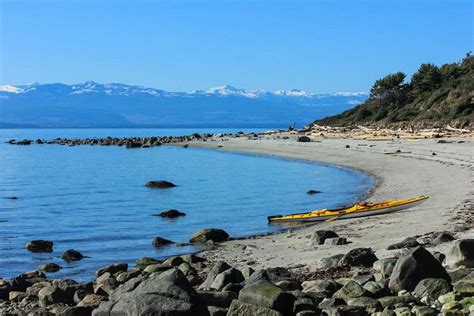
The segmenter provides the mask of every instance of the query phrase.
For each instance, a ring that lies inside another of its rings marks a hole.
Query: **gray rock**
[[[393,244],[387,247],[388,250],[402,249],[405,248],[411,248],[420,246],[420,245],[417,240],[417,237],[409,237],[398,243]]]
[[[197,292],[198,294],[200,299],[205,305],[210,306],[222,307],[223,308],[228,308],[233,300],[238,298],[238,296],[235,292],[227,291],[218,292],[204,291],[199,291]]]
[[[293,307],[293,313],[297,313],[303,311],[313,311],[315,312],[319,310],[317,305],[313,299],[308,297],[305,297],[295,300]]]
[[[136,261],[136,266],[142,268],[144,268],[149,265],[154,264],[158,264],[163,262],[160,260],[149,257],[142,257]]]
[[[227,284],[234,283],[239,283],[245,280],[245,279],[241,272],[235,268],[231,268],[218,274],[210,286],[211,289],[214,289],[219,291],[223,289]]]
[[[381,304],[383,308],[390,307],[388,308],[393,307],[398,304],[402,304],[417,303],[418,301],[415,297],[408,295],[404,296],[389,296],[383,297],[378,299]]]
[[[277,282],[274,284],[284,291],[288,291],[288,292],[297,290],[301,290],[302,288],[299,282],[292,281],[288,280],[284,280]]]
[[[256,316],[282,316],[281,312],[265,307],[256,305],[243,302],[239,300],[233,300],[231,304],[227,313],[227,316],[251,316],[249,315]]]
[[[46,307],[53,304],[62,303],[66,303],[68,300],[66,296],[65,292],[58,287],[57,286],[51,285],[52,286],[47,286],[41,289],[38,293],[38,297],[39,305],[42,307]]]
[[[259,270],[255,272],[247,278],[246,277],[245,284],[248,285],[249,285],[255,282],[263,280],[269,281],[269,278],[267,272],[264,270]]]
[[[390,278],[389,287],[393,292],[397,292],[404,290],[412,291],[421,280],[427,278],[441,278],[451,282],[450,277],[439,261],[430,253],[422,247],[415,248],[415,250],[408,254],[399,258],[394,268]]]
[[[180,265],[184,262],[183,258],[180,256],[173,256],[175,257],[171,257],[165,260],[163,263],[164,266],[176,266],[176,267]]]
[[[331,297],[335,292],[339,290],[342,286],[341,284],[333,280],[315,280],[313,281],[307,281],[302,283],[303,289],[304,292],[308,292],[319,293],[323,294],[326,297]]]
[[[78,251],[73,249],[69,249],[64,252],[61,257],[63,260],[67,262],[76,261],[83,259],[85,257]]]
[[[110,274],[114,274],[121,271],[125,273],[128,269],[128,264],[126,263],[115,263],[117,264],[112,264],[104,267],[96,271],[96,278],[100,276],[106,272],[109,272]]]
[[[298,142],[311,142],[311,139],[307,136],[299,136],[297,139]]]
[[[322,268],[328,268],[337,266],[339,262],[344,256],[343,254],[338,254],[333,256],[321,259],[320,266]]]
[[[157,248],[159,248],[168,245],[173,244],[173,241],[157,236],[152,241],[152,245]]]
[[[124,290],[118,291],[109,297],[109,301],[101,303],[98,308],[93,311],[93,315],[97,316],[108,315],[178,315],[206,315],[208,312],[204,304],[199,300],[199,296],[189,284],[182,272],[175,268],[160,274],[154,274],[141,282],[133,289],[129,291]]]
[[[336,292],[334,293],[333,297],[336,298],[355,298],[367,295],[367,291],[359,284],[356,282],[352,280],[348,281],[343,287]]]
[[[380,302],[376,299],[370,297],[364,296],[360,296],[362,297],[353,298],[349,298],[345,299],[347,305],[352,306],[364,307],[367,312],[373,313],[381,310],[382,308]]]
[[[353,280],[359,284],[363,286],[365,284],[370,281],[374,281],[375,279],[373,275],[371,274],[362,274],[360,275],[355,275],[352,277],[352,281]]]
[[[465,239],[457,241],[451,249],[446,258],[446,264],[450,267],[454,268],[458,267],[463,266],[470,268],[474,268],[474,239]]]
[[[381,282],[379,282],[369,281],[363,285],[363,288],[368,292],[374,297],[380,297],[384,296],[388,294],[388,289],[381,284]]]
[[[334,231],[328,230],[317,230],[319,231],[315,231],[315,232],[311,239],[310,244],[313,246],[321,245],[324,244],[325,240],[329,238],[335,238],[340,237]]]
[[[45,263],[47,264],[42,264],[39,266],[39,270],[42,271],[51,273],[58,272],[61,268],[62,267],[57,264],[53,263]]]
[[[32,240],[25,245],[25,247],[28,251],[36,253],[49,253],[53,251],[53,243],[52,241],[42,240]]]
[[[93,308],[90,306],[71,306],[73,307],[68,307],[63,310],[59,313],[56,315],[63,316],[90,316],[92,312]]]
[[[157,180],[159,181],[150,181],[146,183],[146,186],[152,188],[170,188],[175,187],[177,186],[173,183],[167,181],[161,180]]]
[[[169,209],[171,210],[164,211],[158,214],[157,216],[158,216],[166,218],[175,218],[183,216],[186,216],[186,214],[177,210],[173,209]]]
[[[199,231],[195,233],[191,236],[190,243],[206,243],[210,241],[213,242],[220,242],[225,241],[229,239],[229,235],[223,230],[221,229],[211,228],[207,228],[209,229],[204,229]]]
[[[343,299],[337,298],[326,298],[321,303],[320,302],[318,307],[324,310],[327,310],[337,306],[344,305],[345,305],[345,301]]]
[[[436,300],[439,296],[447,293],[451,291],[452,287],[445,279],[433,278],[427,278],[420,281],[413,291],[416,296],[420,298],[427,297],[432,301]]]
[[[351,250],[346,254],[342,258],[339,262],[338,265],[360,266],[367,267],[372,267],[373,263],[378,260],[371,248],[356,248]]]
[[[27,288],[31,286],[36,283],[41,282],[47,281],[46,276],[43,272],[37,271],[33,271],[23,274],[21,274],[17,276],[12,278],[10,284],[10,290],[16,291],[20,291],[25,292]]]
[[[434,316],[439,314],[439,311],[429,306],[425,306],[421,305],[423,306],[414,306],[412,310],[413,314],[414,312],[416,316]]]
[[[437,244],[448,242],[455,240],[454,236],[451,234],[447,232],[442,232],[435,238],[434,242]]]
[[[222,273],[222,272],[231,268],[227,263],[222,261],[217,261],[212,267],[208,274],[206,279],[201,285],[198,289],[210,289],[211,284],[213,283],[218,274]]]
[[[342,245],[347,244],[347,239],[342,237],[338,237],[334,238],[328,238],[324,241],[324,245],[334,246],[335,245]]]
[[[246,303],[267,307],[276,310],[280,312],[284,315],[288,315],[292,313],[293,308],[294,296],[290,294],[283,291],[272,283],[268,281],[263,280],[251,284],[243,288],[239,293],[239,300]]]
[[[384,259],[378,260],[373,264],[373,269],[382,274],[383,278],[385,278],[390,277],[398,259],[396,258],[388,258]]]

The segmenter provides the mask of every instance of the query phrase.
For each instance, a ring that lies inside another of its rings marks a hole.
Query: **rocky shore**
[[[372,248],[353,248],[347,253],[323,259],[325,266],[312,272],[283,267],[276,267],[254,270],[251,264],[239,269],[232,262],[210,261],[203,257],[192,254],[168,258],[164,261],[150,258],[140,258],[131,269],[126,263],[111,264],[98,270],[93,282],[79,283],[73,280],[48,278],[43,272],[34,271],[19,275],[9,280],[0,280],[0,311],[2,315],[214,315],[242,316],[251,315],[431,315],[468,315],[474,312],[474,239],[457,240],[446,254],[427,250],[433,240],[424,238],[409,238],[392,246],[401,251],[398,256],[380,259]],[[329,244],[338,236],[335,231],[315,230],[310,241],[316,245]],[[216,247],[220,246],[212,239],[227,240],[228,236],[224,231],[214,234],[203,231],[195,234],[199,242],[209,242]],[[446,235],[438,235],[436,243],[451,241]]]

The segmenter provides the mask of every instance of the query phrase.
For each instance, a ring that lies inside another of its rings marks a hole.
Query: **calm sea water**
[[[189,246],[183,247],[171,246],[155,250],[150,242],[156,235],[181,243],[187,242],[193,232],[211,226],[224,229],[233,237],[274,231],[281,228],[267,225],[266,216],[326,207],[334,207],[352,202],[367,192],[373,184],[372,178],[358,172],[321,164],[259,156],[228,153],[207,150],[164,146],[144,149],[128,149],[121,147],[108,147],[43,145],[15,146],[4,144],[6,139],[74,137],[181,135],[197,132],[234,132],[238,130],[205,129],[68,129],[56,130],[13,129],[0,131],[0,277],[5,278],[36,269],[40,263],[56,262],[64,268],[51,276],[88,280],[99,267],[116,262],[134,263],[137,258],[149,256],[158,258],[195,251],[195,247]],[[54,240],[54,252],[50,254],[33,254],[24,249],[25,243],[34,239]],[[72,247],[89,257],[74,263],[65,263],[59,258],[62,252]],[[179,187],[164,190],[150,189],[144,186],[147,181],[161,179],[175,182]],[[172,208],[185,212],[187,216],[172,220],[156,217],[151,215]],[[310,196],[305,193],[309,189],[317,189],[323,193]],[[7,199],[16,195],[17,200]]]

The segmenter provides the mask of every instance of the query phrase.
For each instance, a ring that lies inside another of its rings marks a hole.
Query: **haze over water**
[[[355,171],[320,164],[269,157],[220,152],[209,150],[165,146],[139,149],[128,149],[120,147],[39,145],[15,146],[4,144],[6,139],[69,138],[180,135],[195,133],[234,132],[238,130],[210,129],[62,129],[13,129],[0,131],[0,252],[0,277],[6,278],[35,269],[42,263],[56,262],[64,268],[51,276],[88,280],[99,267],[116,262],[134,263],[136,259],[145,256],[160,258],[194,251],[199,248],[190,246],[182,247],[172,246],[159,249],[153,248],[151,241],[156,235],[184,244],[196,230],[208,227],[222,228],[235,237],[274,231],[282,227],[268,225],[266,217],[271,215],[311,210],[317,208],[334,207],[353,202],[368,191],[374,183],[369,176]],[[54,240],[54,252],[50,254],[34,254],[23,249],[26,242],[35,239]],[[87,258],[77,262],[66,264],[59,258],[63,251],[71,248],[81,251]],[[161,179],[175,182],[179,187],[164,190],[150,189],[144,186],[147,181]],[[185,212],[187,216],[172,220],[151,215],[172,208]],[[306,195],[308,189],[320,190],[322,194]],[[16,195],[17,200],[7,199]]]

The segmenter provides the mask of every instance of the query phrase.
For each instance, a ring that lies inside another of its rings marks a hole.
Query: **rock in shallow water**
[[[175,218],[183,216],[186,216],[186,214],[177,210],[173,209],[172,209],[165,211],[155,215],[156,216],[158,216],[166,218]]]
[[[163,238],[157,236],[153,239],[152,244],[155,247],[161,247],[167,245],[174,243],[173,242],[167,239]]]
[[[57,264],[53,263],[47,263],[39,266],[39,270],[42,271],[51,273],[58,272],[61,268],[62,267]]]
[[[146,183],[146,186],[152,188],[170,188],[175,187],[177,186],[173,183],[167,181],[161,180],[157,181],[150,181]]]
[[[85,257],[78,251],[73,249],[69,249],[64,252],[61,257],[64,261],[68,262],[77,261],[82,259]]]
[[[53,243],[52,241],[42,240],[32,240],[25,245],[25,247],[28,251],[36,253],[49,253],[53,251]]]

